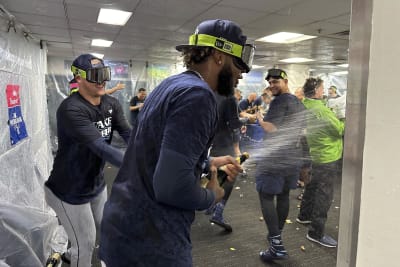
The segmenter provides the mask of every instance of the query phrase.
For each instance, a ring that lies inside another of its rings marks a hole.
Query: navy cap
[[[270,78],[281,79],[287,79],[287,74],[284,70],[275,68],[267,70],[269,71],[265,79],[266,80],[268,81]]]
[[[93,54],[83,54],[79,56],[73,61],[72,66],[73,66],[79,69],[86,71],[89,69],[94,68],[103,68],[104,66],[104,61],[101,59],[92,55]],[[94,59],[96,59],[100,61],[100,63],[96,64],[92,64],[91,61]]]
[[[246,36],[242,35],[242,31],[240,27],[235,23],[231,21],[227,20],[216,19],[214,20],[207,20],[200,23],[197,27],[194,34],[190,36],[189,40],[189,44],[176,46],[177,51],[181,51],[185,48],[196,46],[214,47],[215,48],[222,51],[235,56],[241,58],[241,51],[246,42],[247,38]],[[236,54],[234,49],[238,47],[229,47],[230,44],[225,45],[224,40],[237,46],[241,49]],[[216,37],[218,40],[212,39],[206,37]]]

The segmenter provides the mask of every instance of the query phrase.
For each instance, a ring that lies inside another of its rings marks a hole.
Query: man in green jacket
[[[308,78],[303,86],[305,97],[303,101],[304,106],[308,110],[306,135],[312,161],[312,174],[311,182],[306,185],[304,194],[302,199],[300,212],[296,221],[302,224],[310,224],[307,239],[320,244],[326,247],[336,247],[338,242],[325,233],[325,223],[327,219],[327,215],[333,199],[334,180],[337,176],[338,163],[342,156],[343,145],[344,123],[338,119],[335,115],[325,104],[323,97],[324,88],[322,79]]]

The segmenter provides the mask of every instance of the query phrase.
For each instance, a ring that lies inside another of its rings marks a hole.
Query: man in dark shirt
[[[237,102],[234,95],[226,97],[226,96],[217,95],[218,111],[218,118],[217,129],[210,153],[210,156],[217,156],[230,155],[235,157],[241,154],[239,147],[240,130],[243,125],[239,118]],[[232,227],[223,217],[223,212],[234,186],[234,182],[226,181],[223,186],[225,194],[222,200],[211,207],[206,212],[207,215],[212,214],[210,221],[211,222],[222,227],[228,232],[232,232]]]
[[[107,192],[103,172],[105,160],[117,166],[122,165],[123,153],[110,145],[115,129],[127,143],[130,135],[130,128],[124,116],[121,106],[117,100],[105,94],[105,83],[111,79],[110,68],[105,66],[102,60],[89,54],[83,54],[74,60],[71,67],[74,77],[79,87],[79,91],[69,96],[62,102],[57,111],[57,131],[59,144],[52,171],[49,178],[45,184],[45,195],[47,203],[53,208],[65,230],[71,243],[71,249],[64,258],[70,261],[71,266],[91,266],[92,253],[95,246],[96,232],[100,225],[104,206],[107,196]]]
[[[132,135],[122,165],[112,188],[110,199],[106,202],[101,228],[100,257],[108,267],[135,266],[162,266],[187,267],[192,266],[190,231],[196,210],[205,210],[223,197],[224,192],[217,182],[216,167],[226,165],[226,171],[231,181],[242,169],[232,156],[210,157],[207,165],[207,156],[217,125],[217,105],[215,94],[228,95],[233,94],[233,88],[243,71],[249,70],[246,58],[251,60],[253,47],[245,45],[246,38],[237,24],[226,20],[208,20],[199,24],[194,34],[190,36],[188,45],[177,45],[177,50],[182,52],[187,71],[170,77],[161,82],[147,97],[137,122],[136,133]],[[207,166],[211,166],[211,179],[205,188],[200,187],[200,176]]]
[[[278,69],[269,69],[266,79],[269,83],[274,98],[270,104],[269,110],[263,118],[260,112],[257,114],[259,124],[268,134],[267,138],[264,145],[258,153],[256,173],[256,188],[259,194],[262,213],[268,229],[268,233],[267,238],[271,246],[267,250],[260,252],[260,257],[265,261],[284,259],[288,256],[281,239],[281,235],[289,210],[289,191],[296,188],[300,170],[302,163],[302,147],[300,144],[301,137],[306,126],[304,106],[289,90],[287,76],[285,71]],[[273,202],[276,196],[276,206]]]
[[[132,126],[133,128],[136,124],[137,118],[140,110],[143,106],[146,96],[146,89],[144,88],[139,88],[138,93],[136,96],[132,97],[132,98],[130,101],[130,107],[129,107],[131,115],[130,120]]]

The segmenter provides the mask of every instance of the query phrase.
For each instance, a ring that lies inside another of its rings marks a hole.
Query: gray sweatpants
[[[95,245],[97,231],[100,231],[100,225],[103,214],[104,205],[107,198],[107,190],[106,188],[96,197],[87,203],[78,205],[72,205],[62,201],[56,196],[53,193],[46,185],[45,187],[45,199],[48,204],[56,213],[68,236],[71,243],[71,247],[70,251],[71,255],[71,267],[90,267],[91,265],[92,256]]]

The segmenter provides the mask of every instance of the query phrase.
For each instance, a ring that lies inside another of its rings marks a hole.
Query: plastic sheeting
[[[112,96],[118,99],[123,108],[126,117],[129,121],[130,116],[129,105],[131,98],[137,94],[139,88],[144,87],[149,94],[163,79],[182,70],[178,66],[169,64],[154,64],[145,62],[133,61],[128,59],[125,61],[116,61],[104,59],[106,65],[110,66],[111,70],[111,81],[106,83],[106,89],[112,88],[119,82],[125,84],[125,88],[119,91],[114,92]],[[46,78],[47,99],[48,104],[52,151],[55,153],[57,149],[56,122],[55,112],[63,99],[69,95],[69,81],[73,78],[70,69],[73,60],[53,56],[48,58],[48,68]],[[113,145],[118,146],[123,146],[124,144],[116,133],[113,139]]]
[[[332,110],[336,115],[339,119],[345,119],[346,115],[346,94],[344,94],[338,98],[328,99],[327,104],[328,107],[332,109]]]
[[[0,18],[0,122],[0,239],[0,266],[42,266],[51,251],[49,240],[58,224],[57,220],[45,203],[43,185],[49,174],[52,164],[52,158],[49,139],[48,120],[44,75],[46,68],[46,49],[41,49],[38,42],[29,37],[24,37],[20,31],[12,28],[7,32],[7,19]],[[18,142],[11,142],[12,133],[16,134]],[[26,137],[19,135],[25,125]],[[17,92],[14,88],[19,88],[19,98]],[[7,95],[6,88],[10,89]],[[10,104],[14,105],[12,110]]]

